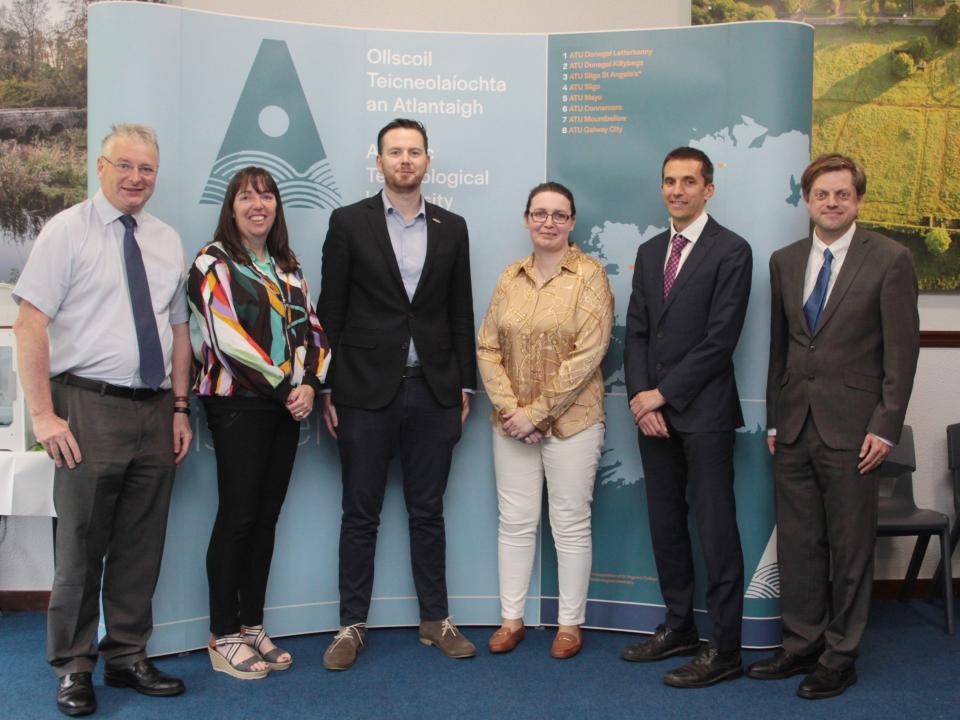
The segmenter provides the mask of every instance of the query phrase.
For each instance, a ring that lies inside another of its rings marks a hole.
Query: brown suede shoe
[[[354,663],[358,654],[365,646],[366,623],[359,623],[353,625],[342,627],[338,632],[323,656],[323,664],[326,669],[337,671],[349,669]]]
[[[473,657],[476,653],[475,646],[466,637],[462,635],[449,617],[443,620],[433,621],[421,621],[419,628],[419,636],[420,642],[426,645],[436,645],[446,656],[457,659]]]
[[[579,653],[582,647],[582,639],[572,634],[564,632],[558,632],[551,646],[551,657],[558,659],[567,659]]]
[[[509,627],[500,627],[490,638],[488,642],[488,648],[490,653],[506,653],[511,651],[525,638],[525,628],[522,624],[519,628],[511,630]]]

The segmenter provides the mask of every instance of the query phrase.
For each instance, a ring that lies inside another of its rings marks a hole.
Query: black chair
[[[946,430],[948,449],[948,466],[950,470],[953,484],[955,517],[953,528],[950,535],[950,551],[948,557],[952,559],[960,539],[960,423],[948,426]],[[944,565],[943,557],[941,558],[931,587],[930,598],[932,599],[941,592],[943,588],[941,584]],[[952,588],[947,597],[953,598]]]
[[[881,477],[894,477],[893,491],[890,496],[880,497],[877,536],[888,537],[917,536],[916,542],[899,597],[900,601],[907,601],[918,576],[921,564],[931,537],[937,535],[940,539],[942,557],[949,557],[950,529],[948,516],[932,510],[917,508],[914,498],[912,476],[916,463],[912,427],[904,426],[900,440],[880,468]],[[945,617],[948,634],[954,634],[953,602],[945,602]],[[946,563],[942,574],[946,596],[950,597],[952,589],[951,565]]]

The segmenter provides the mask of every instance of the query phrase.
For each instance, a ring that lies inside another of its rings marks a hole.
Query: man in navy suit
[[[714,192],[712,162],[701,150],[682,146],[668,153],[662,168],[662,196],[672,221],[670,229],[640,246],[636,259],[626,327],[625,372],[628,397],[637,426],[646,487],[650,528],[661,591],[667,608],[666,620],[647,641],[626,647],[622,656],[629,661],[654,661],[676,655],[697,655],[692,661],[665,674],[664,681],[674,687],[703,687],[742,675],[740,650],[743,597],[743,559],[736,518],[733,453],[735,432],[743,423],[732,358],[743,324],[751,287],[752,257],[749,243],[708,216],[704,207]],[[710,643],[700,646],[693,610],[694,566],[688,527],[688,496],[692,505],[704,552],[707,575],[707,609],[713,625]]]
[[[383,192],[332,212],[323,251],[322,284],[317,311],[333,349],[324,398],[324,421],[339,445],[343,487],[339,579],[341,628],[325,654],[324,666],[332,671],[350,668],[366,641],[366,621],[371,599],[377,533],[391,456],[399,453],[403,471],[403,491],[409,518],[411,557],[421,619],[419,634],[421,642],[438,646],[449,658],[473,657],[476,649],[457,629],[448,616],[443,501],[453,450],[469,410],[469,398],[476,381],[475,337],[467,228],[463,218],[424,201],[420,187],[430,163],[425,127],[415,120],[397,119],[385,126],[378,135],[377,167],[385,179]]]

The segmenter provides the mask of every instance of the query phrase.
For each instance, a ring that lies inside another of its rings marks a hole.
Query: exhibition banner
[[[270,169],[280,185],[293,246],[316,296],[320,286],[321,250],[331,210],[378,192],[383,183],[375,164],[377,131],[394,117],[418,118],[428,127],[432,163],[423,187],[426,199],[465,217],[470,231],[474,310],[479,325],[502,267],[531,252],[522,216],[528,190],[548,177],[571,186],[578,204],[577,243],[606,264],[616,299],[614,339],[604,367],[607,395],[607,437],[594,504],[594,563],[587,626],[651,632],[664,616],[649,539],[640,459],[622,380],[623,336],[632,265],[638,244],[665,228],[669,220],[660,199],[659,174],[663,155],[678,144],[701,147],[715,162],[717,192],[707,208],[717,219],[749,240],[754,252],[753,292],[747,322],[735,360],[747,427],[738,435],[736,493],[747,569],[745,644],[772,645],[779,641],[771,475],[763,435],[768,308],[767,259],[772,251],[808,231],[798,180],[809,154],[812,30],[800,24],[768,23],[568,35],[481,35],[351,29],[233,17],[151,4],[98,3],[90,7],[89,139],[93,149],[115,121],[144,122],[158,129],[161,152],[157,191],[148,209],[180,231],[189,256],[211,239],[226,185],[235,170],[252,163]],[[316,412],[302,427],[301,443],[286,505],[281,514],[267,599],[266,623],[273,636],[328,631],[338,627],[339,465],[335,446]],[[450,609],[458,625],[498,624],[497,509],[490,443],[489,402],[479,391],[455,455],[445,502]],[[204,646],[208,632],[205,551],[217,507],[214,453],[201,408],[195,403],[195,446],[177,475],[160,582],[154,604],[156,627],[149,650],[158,655]],[[381,522],[370,626],[419,623],[398,467],[393,469]],[[546,519],[525,618],[529,624],[556,622],[556,563]],[[97,186],[90,152],[91,192]]]

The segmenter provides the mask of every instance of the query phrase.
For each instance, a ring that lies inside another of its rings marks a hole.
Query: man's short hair
[[[120,137],[134,138],[153,146],[153,147],[159,159],[159,147],[155,130],[151,127],[142,124],[126,123],[118,123],[113,125],[110,132],[103,139],[101,143],[101,155],[106,156],[114,140]]]
[[[428,142],[427,133],[424,125],[420,122],[416,120],[404,118],[398,118],[393,120],[380,130],[377,137],[377,149],[378,155],[382,155],[383,151],[383,138],[386,133],[394,129],[413,129],[420,133],[423,139],[424,145],[424,151],[428,151]]]
[[[826,173],[845,170],[851,173],[855,189],[859,199],[865,195],[867,188],[867,181],[865,173],[861,166],[853,159],[838,153],[828,153],[821,155],[811,162],[804,171],[801,180],[802,191],[804,199],[808,200],[812,186],[818,176]]]
[[[712,184],[714,171],[713,165],[709,157],[702,151],[695,148],[685,146],[676,148],[668,153],[663,162],[661,172],[661,181],[663,178],[663,172],[667,163],[672,160],[694,160],[701,162],[701,174],[705,185]]]

